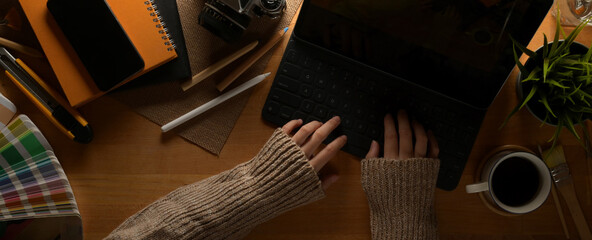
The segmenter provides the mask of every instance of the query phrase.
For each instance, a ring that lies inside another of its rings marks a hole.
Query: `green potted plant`
[[[548,42],[546,35],[544,35],[544,45],[536,51],[531,51],[513,39],[514,45],[514,57],[520,72],[517,84],[518,95],[522,95],[522,99],[506,118],[502,126],[504,126],[517,111],[526,106],[533,114],[545,123],[557,126],[556,131],[549,141],[552,141],[552,148],[556,145],[557,139],[563,127],[567,128],[583,145],[581,138],[574,126],[592,117],[592,49],[573,41],[588,23],[589,19],[580,23],[564,40],[559,40],[560,34],[566,36],[560,24],[560,14],[558,10],[557,14],[556,31],[552,42]],[[529,58],[524,65],[519,61],[521,53],[526,54]],[[589,138],[586,130],[583,137]]]

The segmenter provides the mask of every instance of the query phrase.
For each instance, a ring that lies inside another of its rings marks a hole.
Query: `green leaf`
[[[592,44],[588,49],[588,50],[582,59],[582,61],[586,62],[590,62],[590,58],[592,57]]]
[[[576,87],[571,93],[570,92],[568,96],[571,96],[577,93],[578,93],[578,92],[580,89],[582,85],[581,83],[578,87]]]
[[[556,30],[554,36],[553,44],[552,45],[551,52],[555,52],[559,43],[559,34],[563,32],[562,27],[561,29],[560,14],[559,8],[557,8],[558,12],[557,10],[556,26]],[[564,35],[566,34],[564,33],[563,33]]]
[[[534,51],[530,50],[521,44],[512,37],[510,35],[510,39],[512,40],[514,46],[517,47],[523,53],[530,57],[535,57],[536,55],[536,53]]]
[[[549,69],[549,59],[547,58],[545,58],[543,62],[543,82],[546,82],[547,77]]]
[[[521,81],[521,82],[534,81],[540,81],[540,78],[538,78],[538,73],[541,71],[540,68],[535,68],[534,70],[530,72],[528,76],[522,80]]]
[[[571,96],[567,96],[565,99],[569,100],[572,104],[575,104],[575,102]],[[564,103],[565,105],[565,100]]]
[[[563,126],[561,121],[558,122],[560,123],[558,123],[555,131],[551,139],[548,140],[551,141],[552,141],[551,149],[552,149],[556,146],[557,142],[557,138],[558,139],[561,132]]]
[[[543,56],[545,59],[548,55],[548,41],[546,36],[543,32],[544,43],[543,44]],[[552,48],[553,50],[553,47]]]
[[[517,65],[519,70],[523,73],[527,73],[528,72],[524,66],[520,61],[520,57],[517,52],[516,49],[517,46],[515,45],[518,43],[514,42],[513,47],[513,51],[514,59]]]
[[[524,99],[520,105],[519,109],[520,109],[526,105],[528,101],[530,101],[537,91],[538,87],[537,85],[533,85],[529,93]]]
[[[567,51],[569,51],[569,47],[573,42],[577,36],[584,28],[590,19],[586,19],[586,20],[579,23],[576,27],[565,39],[561,47],[560,48],[564,49]],[[558,51],[564,51],[558,49]],[[558,26],[559,28],[561,27],[559,26]]]
[[[580,138],[575,129],[574,124],[570,116],[569,115],[565,115],[567,116],[564,116],[565,126],[576,138],[576,139],[580,139]]]
[[[563,89],[568,89],[569,87],[562,85],[558,82],[554,80],[551,80],[551,79],[547,82],[550,84],[554,86],[556,86]]]
[[[592,95],[580,89],[575,90],[578,92],[576,93],[583,95],[584,97],[592,99]]]
[[[527,104],[528,101],[533,97],[537,90],[537,86],[535,85],[534,85],[528,95],[523,99],[521,103],[517,104],[514,108],[506,118],[502,124],[499,128],[500,129],[504,127],[502,126],[505,126],[511,117],[518,111]]]
[[[540,102],[544,105],[548,112],[553,115],[553,117],[557,118],[557,117],[553,111],[547,100],[546,96],[541,96],[540,100],[538,101]]]
[[[570,109],[572,112],[591,113],[592,113],[592,107],[578,106],[574,106],[570,107]]]

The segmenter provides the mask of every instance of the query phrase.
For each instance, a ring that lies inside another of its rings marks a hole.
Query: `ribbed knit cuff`
[[[434,209],[434,194],[439,164],[439,160],[423,158],[403,160],[392,160],[380,158],[362,160],[362,185],[367,196],[371,214],[371,225],[372,239],[438,239],[437,224]]]
[[[120,239],[239,239],[244,237],[257,225],[293,208],[321,199],[324,195],[319,178],[304,154],[288,135],[277,129],[255,158],[232,169],[196,183],[180,188],[155,202],[128,219],[107,238]]]

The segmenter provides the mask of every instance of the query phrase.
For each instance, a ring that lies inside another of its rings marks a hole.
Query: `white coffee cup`
[[[542,205],[546,200],[551,189],[551,176],[548,168],[542,159],[529,152],[507,150],[496,153],[486,161],[480,174],[480,182],[465,186],[468,193],[482,193],[487,203],[492,204],[494,208],[508,212],[512,214],[523,214],[533,211]]]

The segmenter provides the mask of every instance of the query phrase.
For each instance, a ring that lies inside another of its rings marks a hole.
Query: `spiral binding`
[[[176,44],[175,46],[174,42],[169,33],[165,23],[162,18],[159,14],[160,14],[154,0],[147,0],[143,3],[147,6],[147,10],[150,12],[150,16],[153,17],[153,22],[157,23],[156,24],[155,26],[159,29],[159,34],[161,34],[165,45],[167,46],[167,51],[174,51],[176,48]]]

